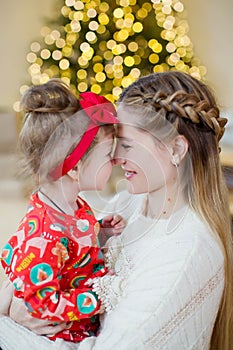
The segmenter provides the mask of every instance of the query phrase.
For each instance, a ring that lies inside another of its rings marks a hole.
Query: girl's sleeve
[[[146,258],[141,267],[130,275],[122,295],[115,309],[106,314],[99,336],[95,338],[88,338],[80,344],[80,350],[131,350],[174,349],[185,350],[191,348],[207,348],[208,344],[203,345],[204,341],[209,341],[219,306],[224,285],[223,256],[219,246],[212,239],[206,240],[197,238],[192,241],[178,241],[172,240],[158,246],[156,250]]]
[[[80,287],[70,288],[66,290],[61,290],[62,278],[65,279],[64,274],[61,278],[61,271],[65,264],[68,257],[68,251],[63,238],[58,236],[54,237],[50,235],[49,239],[41,239],[41,237],[34,237],[36,241],[32,241],[30,237],[18,248],[14,250],[12,257],[11,264],[12,274],[8,275],[16,288],[15,295],[18,297],[23,297],[28,310],[34,317],[49,319],[53,321],[73,321],[88,318],[100,312],[101,304],[97,296],[90,287],[83,284]],[[95,247],[85,247],[80,249],[77,259],[81,261],[87,260],[93,250],[100,249]],[[80,268],[79,273],[81,275],[85,274],[84,269]]]

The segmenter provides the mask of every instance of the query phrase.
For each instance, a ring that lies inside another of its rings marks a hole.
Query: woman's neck
[[[188,202],[185,197],[183,193],[178,190],[174,188],[166,191],[161,190],[148,193],[145,205],[144,211],[144,215],[150,217],[158,219],[161,218],[167,219],[174,213],[182,208],[188,204]]]
[[[45,184],[41,186],[40,186],[38,195],[40,199],[41,200],[48,205],[57,210],[63,213],[70,215],[74,215],[75,211],[78,209],[76,200],[77,198],[78,192],[76,188],[76,191],[73,187],[67,186],[65,184],[63,180],[62,184],[60,181],[52,184]]]

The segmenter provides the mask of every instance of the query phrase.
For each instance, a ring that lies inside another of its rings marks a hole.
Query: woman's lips
[[[132,179],[137,173],[134,171],[125,170],[125,178],[128,180]]]

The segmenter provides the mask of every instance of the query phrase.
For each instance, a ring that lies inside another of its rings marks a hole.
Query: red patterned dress
[[[100,226],[88,204],[78,196],[77,200],[78,208],[74,216],[63,214],[47,205],[38,198],[38,192],[31,195],[28,211],[19,226],[18,230],[10,239],[2,251],[1,261],[6,273],[14,284],[16,297],[24,298],[27,307],[32,316],[43,319],[48,319],[53,322],[60,321],[73,322],[71,328],[56,334],[52,339],[59,337],[69,341],[78,342],[91,335],[96,334],[99,326],[98,314],[101,306],[97,296],[85,282],[90,278],[105,275],[107,271],[104,265],[102,253],[99,247],[97,238]]]

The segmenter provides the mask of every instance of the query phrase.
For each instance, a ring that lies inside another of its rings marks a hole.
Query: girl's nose
[[[121,165],[125,163],[125,160],[124,153],[123,153],[121,148],[118,142],[117,142],[115,150],[113,157],[112,164],[115,165]]]
[[[112,165],[115,165],[113,166],[124,164],[124,160],[123,159],[118,157],[114,157],[112,160]]]

